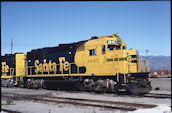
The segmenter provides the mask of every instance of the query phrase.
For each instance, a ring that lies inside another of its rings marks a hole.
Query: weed
[[[59,95],[61,94],[59,88],[58,89],[56,94]]]
[[[93,112],[94,113],[96,113],[95,109]]]
[[[51,113],[51,111],[52,110],[48,109],[48,113]]]
[[[12,98],[8,98],[8,100],[6,102],[7,105],[13,104],[14,100]]]
[[[61,104],[57,106],[60,108],[63,108],[65,106]]]

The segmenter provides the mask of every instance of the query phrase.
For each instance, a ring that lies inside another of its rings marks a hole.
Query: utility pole
[[[11,39],[11,53],[12,55],[13,43],[13,39]]]
[[[146,59],[148,59],[148,54],[149,50],[146,50]]]

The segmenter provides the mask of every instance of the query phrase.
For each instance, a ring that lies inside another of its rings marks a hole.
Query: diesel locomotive
[[[127,46],[121,38],[120,38],[118,33],[110,35],[100,36],[99,37],[95,36],[90,39],[73,43],[65,44],[60,44],[55,47],[48,47],[39,49],[35,49],[30,51],[26,54],[22,53],[9,54],[5,54],[5,56],[1,56],[1,66],[2,70],[1,81],[1,86],[12,87],[14,86],[32,88],[39,88],[56,89],[62,86],[67,89],[74,84],[78,89],[82,90],[100,92],[106,92],[121,93],[121,92],[133,94],[143,94],[147,93],[151,90],[150,77],[150,73],[148,65],[148,60],[140,58],[137,50],[127,49]],[[71,85],[64,85],[69,83]]]

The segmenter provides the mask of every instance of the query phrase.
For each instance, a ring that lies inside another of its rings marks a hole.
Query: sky
[[[170,1],[112,1],[104,2],[106,1],[99,2],[101,1],[87,2],[89,1],[82,2],[78,2],[73,2],[1,2],[1,55],[7,54],[11,54],[11,42],[13,42],[12,53],[21,52],[25,53],[34,49],[46,47],[58,46],[58,44],[76,42],[89,39],[93,36],[97,36],[110,35],[114,33],[119,33],[119,35],[124,41],[127,45],[128,49],[132,48],[138,50],[140,55],[146,55],[146,50],[149,50],[148,55],[158,55],[171,56],[171,8]]]

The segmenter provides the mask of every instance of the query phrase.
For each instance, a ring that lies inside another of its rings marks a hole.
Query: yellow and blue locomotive
[[[74,43],[64,44],[60,44],[56,47],[49,47],[38,49],[33,50],[29,52],[25,55],[24,53],[14,53],[16,54],[2,56],[2,67],[1,86],[16,86],[32,88],[58,88],[67,81],[78,86],[82,90],[102,92],[111,92],[118,93],[123,92],[135,94],[141,94],[148,93],[151,89],[148,64],[148,59],[144,60],[140,58],[137,50],[127,49],[127,47],[123,40],[120,38],[118,33],[116,34],[108,35],[97,37],[95,36],[90,39]]]

